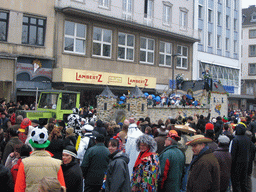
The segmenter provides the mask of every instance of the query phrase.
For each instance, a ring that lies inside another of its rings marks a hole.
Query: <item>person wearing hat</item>
[[[173,191],[178,192],[180,191],[181,181],[185,163],[185,156],[183,152],[179,149],[178,148],[178,141],[180,140],[180,136],[178,135],[177,131],[173,130],[170,130],[167,136],[166,135],[165,144],[166,148],[159,154],[160,167],[161,171],[159,184],[158,188],[159,190],[157,191]]]
[[[188,176],[189,166],[192,160],[193,156],[193,154],[192,147],[185,144],[189,141],[191,141],[192,136],[190,136],[197,132],[192,128],[188,125],[190,124],[186,124],[184,125],[175,125],[175,130],[179,131],[181,134],[181,138],[179,142],[178,140],[178,148],[185,154],[185,158],[184,173],[182,180],[181,192],[186,191],[186,188]]]
[[[19,135],[18,134],[20,140],[21,140],[24,144],[27,138],[28,130],[28,128],[31,124],[31,120],[28,118],[24,118],[20,125],[20,128],[17,130],[20,132]]]
[[[66,132],[64,142],[64,147],[66,147],[68,145],[76,146],[76,140],[77,142],[76,136],[74,132],[74,128],[70,127],[69,127],[64,131]]]
[[[83,190],[83,175],[81,169],[77,160],[77,152],[74,146],[69,146],[66,146],[62,153],[62,168],[64,176],[66,187],[67,188],[66,192],[82,192]]]
[[[216,150],[218,147],[217,143],[215,141],[214,125],[211,123],[207,123],[205,126],[205,137],[208,138],[209,138],[213,141],[208,143],[207,142],[208,147],[212,150],[212,152]]]
[[[109,154],[110,154],[109,150],[105,147],[104,143],[105,139],[103,135],[99,134],[96,138],[96,145],[88,149],[84,156],[81,166],[84,178],[84,191],[89,192],[99,191],[101,188],[103,181],[104,176],[106,171],[108,167],[109,159]]]
[[[220,190],[220,169],[219,164],[217,159],[207,145],[207,143],[212,142],[212,140],[203,136],[204,135],[196,135],[191,138],[192,140],[186,143],[186,145],[188,145],[192,146],[192,151],[193,149],[194,156],[190,164],[189,172],[189,176],[187,184],[187,192],[204,192],[208,191],[213,192],[219,192]]]
[[[43,177],[48,176],[57,178],[62,186],[65,187],[65,183],[63,173],[61,166],[61,160],[56,159],[52,158],[50,153],[44,149],[49,146],[50,142],[48,139],[48,132],[46,128],[40,128],[38,127],[33,130],[31,134],[31,138],[29,142],[34,149],[30,156],[22,160],[20,164],[17,176],[15,187],[15,192],[36,191],[38,190],[38,186],[39,182]]]
[[[215,119],[217,120],[215,124],[214,125],[214,130],[215,134],[216,138],[215,136],[216,140],[222,132],[223,128],[223,122],[221,116],[219,116]]]
[[[94,127],[88,124],[86,126],[85,124],[82,128],[85,132],[84,136],[85,137],[81,138],[77,152],[77,157],[80,161],[80,163],[82,163],[84,155],[87,150],[88,149],[93,146],[95,145],[95,135],[92,134],[94,133],[92,133],[94,129]]]
[[[251,141],[245,134],[246,130],[246,126],[243,122],[239,122],[235,129],[236,131],[234,139],[231,142],[230,146],[232,159],[231,176],[231,180],[232,184],[233,192],[248,191],[247,181],[247,177],[249,165],[251,150]]]
[[[217,159],[219,163],[220,167],[220,192],[226,192],[229,186],[231,174],[231,164],[232,162],[231,157],[231,153],[230,155],[229,150],[230,138],[225,135],[220,135],[218,139],[218,147],[213,153]]]
[[[157,149],[156,153],[159,154],[164,150],[165,146],[165,140],[168,133],[168,129],[167,131],[165,125],[161,125],[161,126],[158,130],[158,135],[159,136],[155,137],[155,141],[157,142]]]
[[[79,116],[79,110],[78,108],[74,108],[72,109],[73,113],[74,114],[71,114],[67,117],[68,123],[67,122],[68,126],[69,127],[75,128],[73,129],[77,132],[81,131],[80,130],[81,126],[82,117]]]

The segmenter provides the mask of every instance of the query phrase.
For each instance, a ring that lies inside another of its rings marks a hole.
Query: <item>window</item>
[[[221,0],[218,0],[218,3],[221,4]]]
[[[226,15],[226,28],[229,29],[229,17],[230,16]]]
[[[226,51],[230,50],[229,49],[229,38],[226,38]]]
[[[252,57],[256,57],[256,45],[249,45],[249,56]]]
[[[226,7],[229,7],[229,0],[226,0]]]
[[[217,37],[217,48],[220,49],[221,47],[221,36],[219,34]]]
[[[131,20],[132,18],[132,0],[123,0],[123,19],[127,20]]]
[[[109,8],[109,1],[111,0],[99,0],[99,6],[107,8]]]
[[[110,58],[111,56],[112,31],[110,30],[100,28],[96,27],[94,27],[93,30],[93,55],[96,56],[106,57]]]
[[[172,50],[172,44],[170,43],[160,41],[160,50],[159,54],[160,54],[159,64],[162,65],[171,66]]]
[[[237,53],[237,42],[238,41],[234,40],[234,53]]]
[[[153,0],[145,0],[144,11],[144,24],[149,25],[147,26],[152,26],[153,10]]]
[[[199,39],[200,39],[199,43],[202,44],[203,42],[203,34],[201,29],[198,30],[199,35]]]
[[[253,64],[249,64],[249,74],[252,75],[256,75],[256,64],[255,63]]]
[[[249,30],[249,38],[256,38],[256,29],[252,30]]]
[[[154,53],[155,43],[154,39],[144,38],[146,37],[141,37],[140,40],[140,62],[143,63],[148,63],[153,64],[154,62]]]
[[[234,19],[234,31],[237,31],[237,19]]]
[[[179,46],[177,47],[178,49],[177,53],[181,54],[179,55],[181,56],[177,56],[177,65],[176,63],[177,68],[183,68],[187,69],[188,67],[188,47],[184,46],[177,45]]]
[[[0,12],[0,41],[7,41],[7,37],[8,25],[8,18],[9,14],[5,12]]]
[[[208,33],[208,46],[211,46],[212,41],[211,43],[212,39],[211,41],[212,35],[209,31]]]
[[[200,19],[204,16],[201,14],[203,14],[202,10],[203,12],[203,9],[202,5],[199,5],[198,8],[198,18],[200,18]]]
[[[208,9],[208,22],[210,22],[211,24],[212,20],[212,10]]]
[[[236,11],[237,7],[237,0],[234,0],[234,8]]]
[[[45,19],[32,17],[27,16],[23,16],[23,20],[22,35],[22,44],[26,44],[43,46],[44,45],[45,31],[46,25],[46,21]]]
[[[71,22],[69,21],[65,21],[65,39],[64,50],[65,52],[69,52],[80,53],[85,54],[86,40],[86,25],[78,23]]]
[[[254,12],[253,14],[252,12],[251,18],[251,22],[256,22],[256,12]]]
[[[218,26],[221,26],[221,12],[218,12],[217,18],[217,22]]]
[[[181,10],[180,13],[180,27],[184,29],[187,28],[187,12]]]
[[[166,5],[164,5],[163,8],[163,24],[170,25],[171,21],[171,7]]]
[[[134,51],[135,41],[134,43],[135,38],[134,35],[127,34],[123,33],[118,33],[118,59],[122,60],[126,60],[133,61],[134,59]]]

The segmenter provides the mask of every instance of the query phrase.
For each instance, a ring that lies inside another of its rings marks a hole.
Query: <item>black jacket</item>
[[[67,192],[82,192],[83,190],[83,177],[81,169],[77,161],[75,159],[73,162],[72,160],[69,164],[65,165],[63,164],[61,165],[62,167],[64,178],[67,190]]]
[[[4,166],[5,165],[0,164],[0,181],[1,191],[6,192],[13,192],[14,190],[13,181],[11,173],[9,169]]]
[[[131,191],[130,182],[129,172],[128,167],[129,159],[127,155],[122,152],[119,152],[117,151],[110,155],[109,154],[110,160],[110,162],[108,166],[107,173],[105,189],[106,192],[129,192]]]
[[[216,124],[214,125],[215,139],[218,139],[219,136],[222,132],[223,128],[223,124],[222,120],[217,120]]]
[[[55,139],[51,140],[50,145],[45,149],[47,150],[53,154],[54,156],[52,157],[60,160],[62,160],[62,152],[64,148],[64,143],[63,139],[57,138],[59,139]]]
[[[256,120],[255,120],[251,122],[248,127],[248,130],[252,132],[252,142],[255,143],[256,141],[255,132],[256,134]]]

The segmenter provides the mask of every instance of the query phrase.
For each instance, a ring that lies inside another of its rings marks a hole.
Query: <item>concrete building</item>
[[[242,108],[246,109],[255,110],[256,110],[255,100],[256,94],[256,9],[255,4],[251,6],[242,10],[242,43],[242,67],[241,71],[242,77],[242,94],[244,97],[241,101]]]
[[[116,95],[123,94],[136,85],[151,93],[159,92],[160,93],[167,92],[172,78],[172,67],[174,61],[175,65],[174,70],[175,74],[184,74],[184,79],[192,80],[193,50],[193,43],[198,40],[198,32],[193,27],[194,9],[193,11],[194,2],[185,0],[175,1],[176,0],[164,1],[142,0],[101,0],[97,1],[89,0],[55,0],[56,18],[56,37],[55,41],[56,49],[56,63],[53,74],[53,87],[57,89],[77,90],[81,92],[81,101],[82,105],[92,105],[96,106],[96,101],[95,96],[100,94],[107,84]],[[177,52],[181,55],[173,57]]]
[[[195,80],[203,78],[203,72],[209,70],[214,82],[221,82],[227,92],[229,92],[231,96],[240,94],[241,81],[240,72],[241,32],[241,1],[237,0],[195,0],[195,17],[194,23],[195,29],[198,29],[200,42],[194,44],[194,48],[193,79]]]
[[[23,102],[29,104],[35,102],[35,89],[47,89],[51,88],[52,72],[54,57],[54,21],[55,16],[54,3],[52,0],[37,1],[29,0],[14,0],[12,1],[1,1],[0,10],[0,69],[1,73],[0,78],[0,98],[5,98],[8,102],[11,100],[23,100]]]

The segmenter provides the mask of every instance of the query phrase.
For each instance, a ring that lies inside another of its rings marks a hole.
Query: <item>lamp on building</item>
[[[174,85],[174,71],[176,66],[175,63],[175,58],[178,58],[176,57],[182,55],[180,53],[176,53],[176,55],[173,51],[172,58],[172,95],[174,93],[174,89],[173,91]]]

